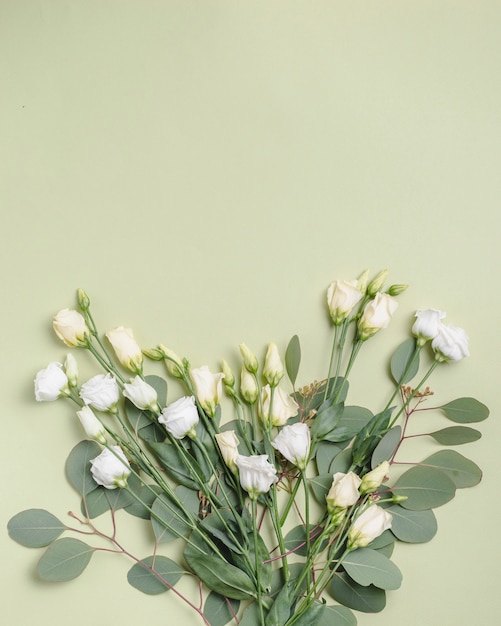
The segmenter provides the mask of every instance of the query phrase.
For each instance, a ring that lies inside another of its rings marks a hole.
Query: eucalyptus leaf
[[[49,512],[43,509],[28,509],[17,514],[9,520],[7,527],[9,536],[17,542],[26,547],[35,548],[43,547],[48,545],[60,536],[66,527],[59,519]]]
[[[350,439],[356,436],[370,421],[373,417],[372,412],[367,408],[356,406],[345,406],[340,419],[337,425],[325,438],[327,440],[333,442],[342,442]]]
[[[385,591],[372,585],[366,586],[360,585],[351,579],[348,574],[344,573],[336,573],[329,588],[329,592],[335,600],[347,607],[366,613],[373,613],[382,611],[386,604],[386,596]]]
[[[439,407],[448,419],[457,423],[471,423],[483,421],[488,417],[489,413],[488,407],[472,397],[462,397]]]
[[[482,472],[476,464],[454,450],[442,450],[426,458],[421,464],[438,469],[445,473],[453,482],[457,488],[465,488],[477,485],[481,480],[482,476]]]
[[[199,479],[195,480],[192,476],[182,456],[175,445],[165,442],[160,443],[156,442],[149,442],[149,446],[154,452],[168,475],[180,484],[191,489],[199,489],[201,484],[205,483],[205,479],[202,471],[196,459],[192,457],[188,451],[186,452],[192,467]]]
[[[285,358],[285,364],[287,373],[292,385],[294,386],[297,376],[299,369],[301,358],[301,352],[299,339],[297,335],[294,335],[291,339],[286,349]]]
[[[129,488],[133,490],[137,497],[132,499],[132,502],[123,509],[128,513],[136,517],[144,519],[150,519],[150,513],[149,509],[152,505],[157,496],[161,493],[161,489],[156,485],[151,485],[147,486],[144,484],[139,483],[133,486],[129,480]]]
[[[85,495],[89,493],[98,487],[92,476],[90,469],[91,468],[90,461],[97,457],[101,452],[101,448],[97,442],[85,440],[78,443],[71,451],[67,459],[65,467],[66,474],[69,482],[80,494]]]
[[[324,474],[329,472],[331,464],[335,457],[341,452],[341,448],[328,441],[324,441],[319,443],[317,447],[315,456],[318,472],[320,474]]]
[[[294,601],[294,596],[291,597],[291,593],[292,587],[290,583],[284,585],[278,594],[266,617],[266,626],[284,626],[291,614],[291,606]]]
[[[339,403],[333,404],[333,399],[328,399],[320,406],[317,413],[314,418],[311,428],[311,438],[315,441],[321,441],[326,438],[335,430],[338,423],[342,416],[344,407],[343,403]]]
[[[472,428],[460,426],[455,426],[451,427],[448,427],[428,434],[439,443],[443,445],[459,445],[476,441],[482,437],[481,433],[477,430]]]
[[[386,510],[391,513],[392,517],[391,533],[401,541],[411,543],[422,543],[430,541],[435,535],[437,531],[437,522],[433,511],[428,509],[416,511],[404,508],[399,505],[393,505]]]
[[[332,475],[337,472],[347,473],[350,469],[352,465],[353,461],[351,447],[339,453],[333,460],[331,464],[328,472]]]
[[[82,573],[88,564],[95,549],[80,540],[72,538],[62,538],[53,542],[42,556],[38,564],[38,573],[43,580],[53,582],[62,582],[74,579]]]
[[[305,525],[298,525],[289,531],[284,538],[284,545],[287,552],[293,552],[298,555],[303,556],[307,556],[306,531]],[[310,535],[312,542],[318,533],[322,530],[317,528],[316,530],[310,530]],[[327,544],[326,540],[324,548]]]
[[[389,590],[394,590],[400,587],[402,580],[402,574],[396,565],[389,559],[379,552],[368,548],[360,548],[353,551],[344,558],[342,563],[345,570],[354,581],[363,586],[374,585],[379,588]]]
[[[325,499],[329,491],[333,481],[333,475],[330,473],[317,476],[309,479],[309,483],[315,497],[319,503],[325,505]]]
[[[180,507],[173,503],[166,494],[162,494],[157,497],[152,506],[152,510],[151,521],[156,540],[160,543],[163,543],[174,540],[181,536],[186,535],[193,526]],[[198,514],[199,500],[198,493],[183,486],[178,486],[175,491],[177,496],[186,509]]]
[[[371,467],[374,468],[384,461],[388,461],[392,458],[400,443],[402,435],[402,430],[401,426],[395,426],[388,431],[379,442],[375,448],[371,460]]]
[[[397,481],[392,489],[398,496],[406,496],[408,500],[402,501],[401,506],[407,509],[416,510],[421,510],[433,508],[440,506],[451,500],[455,496],[456,487],[453,481],[443,472],[432,467],[420,466],[415,466],[405,472]]]
[[[390,365],[390,370],[393,378],[398,385],[401,385],[407,383],[415,377],[419,369],[419,357],[417,352],[416,354],[416,342],[414,338],[410,338],[403,342],[396,350],[391,358]]]
[[[240,601],[226,598],[215,592],[211,591],[207,597],[204,604],[203,611],[204,616],[209,622],[211,626],[224,626],[233,619],[235,618],[239,609]]]
[[[143,593],[150,595],[157,595],[167,591],[174,586],[185,572],[177,563],[167,557],[158,555],[156,556],[150,556],[135,564],[128,572],[127,577],[129,584]]]

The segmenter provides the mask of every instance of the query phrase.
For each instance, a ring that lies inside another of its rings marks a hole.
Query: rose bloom
[[[164,408],[158,418],[158,422],[164,425],[165,429],[176,439],[183,439],[187,434],[190,438],[195,436],[195,427],[199,420],[198,411],[195,402],[194,396],[187,396],[181,398]]]
[[[379,330],[385,328],[389,325],[391,318],[398,306],[396,300],[387,294],[378,292],[373,300],[367,304],[361,317],[358,323],[358,329],[360,340],[365,341],[373,335]]]
[[[424,345],[427,341],[432,339],[437,335],[441,319],[445,318],[446,314],[440,310],[432,309],[418,310],[415,315],[416,320],[412,327],[412,334],[417,337],[420,345]]]
[[[83,384],[80,390],[80,396],[85,404],[89,405],[97,410],[104,411],[111,411],[115,409],[120,397],[120,393],[118,385],[114,377],[109,374],[100,374],[93,377]]]
[[[380,506],[374,505],[369,505],[354,521],[348,532],[348,549],[354,549],[366,546],[385,531],[391,528],[392,519],[392,515]]]
[[[118,487],[123,488],[127,486],[127,478],[131,472],[129,463],[122,450],[119,446],[113,446],[114,453],[108,449],[104,449],[97,457],[90,461],[91,465],[91,473],[95,482],[107,489],[114,489]]]
[[[209,416],[214,417],[217,405],[219,404],[220,397],[222,393],[222,379],[225,377],[223,373],[212,374],[207,366],[203,366],[190,371],[193,384],[195,388],[196,395],[200,404],[204,410]]]
[[[291,425],[284,426],[272,443],[273,447],[280,452],[280,454],[299,469],[304,470],[308,459],[311,443],[311,439],[310,430],[307,424],[299,422]]]
[[[261,401],[262,406],[259,409],[259,414],[262,421],[267,423],[269,420],[271,426],[281,426],[285,425],[288,419],[297,415],[299,408],[298,404],[282,389],[277,387],[272,391],[270,385],[267,385],[262,388]]]
[[[254,500],[262,493],[267,493],[271,487],[278,479],[275,468],[268,460],[268,456],[266,455],[257,455],[249,456],[237,455],[235,462],[239,470],[240,482],[242,488],[248,492],[250,498]]]
[[[139,376],[136,376],[130,383],[124,384],[123,395],[127,398],[139,409],[144,410],[158,411],[159,410],[156,390]]]
[[[77,411],[77,417],[78,417],[86,435],[90,439],[95,440],[104,445],[106,442],[106,432],[102,424],[88,405],[84,405],[81,410]]]
[[[131,329],[122,326],[109,331],[106,335],[113,348],[118,359],[122,365],[136,374],[140,374],[142,370],[143,355],[139,346],[135,340]]]
[[[326,498],[329,512],[332,512],[336,509],[346,508],[355,504],[358,500],[360,496],[359,488],[361,483],[360,477],[353,472],[344,473],[338,472],[333,475],[333,481],[329,492]]]
[[[461,328],[450,325],[446,325],[441,323],[438,328],[437,336],[432,341],[431,347],[435,352],[437,361],[451,361],[456,362],[469,355],[468,344],[468,337],[465,331]]]
[[[339,280],[332,283],[329,287],[327,293],[327,302],[331,318],[335,325],[339,325],[345,320],[356,305],[362,299],[363,295],[359,289],[357,280],[348,281],[344,280]]]
[[[55,317],[53,321],[53,327],[56,334],[68,347],[80,347],[87,344],[86,335],[90,334],[84,318],[80,313],[74,310],[64,309],[59,312]]]
[[[263,375],[265,379],[271,386],[276,387],[284,375],[284,369],[279,354],[278,348],[275,343],[269,343],[265,359],[263,371]]]
[[[68,383],[68,379],[64,371],[61,363],[52,362],[46,368],[41,370],[37,373],[34,381],[35,399],[38,401],[55,401],[62,395],[69,391]]]
[[[215,438],[219,447],[221,454],[226,465],[233,471],[236,469],[236,459],[238,455],[238,448],[239,440],[234,431],[232,429],[215,434]]]

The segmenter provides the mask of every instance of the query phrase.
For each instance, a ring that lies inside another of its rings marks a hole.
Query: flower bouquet
[[[242,342],[239,381],[225,360],[219,373],[212,373],[207,366],[195,367],[163,345],[141,351],[130,329],[119,327],[106,333],[106,341],[98,332],[86,293],[78,291],[79,311],[65,309],[56,315],[52,327],[66,346],[89,351],[103,370],[80,385],[76,360],[70,352],[64,363],[52,362],[35,376],[35,397],[39,402],[67,398],[74,404],[86,438],[72,449],[65,465],[68,480],[81,496],[80,511],[70,513],[66,523],[47,511],[33,508],[15,515],[7,525],[11,538],[28,547],[46,548],[38,563],[38,575],[46,581],[67,581],[80,575],[98,550],[124,555],[133,561],[126,579],[135,589],[150,595],[169,591],[191,607],[202,624],[256,626],[356,625],[355,611],[374,612],[384,609],[387,591],[400,587],[402,575],[391,559],[394,542],[428,542],[438,530],[433,509],[453,499],[456,489],[476,485],[482,477],[479,467],[450,447],[478,440],[481,432],[463,424],[486,419],[489,409],[473,398],[459,398],[437,407],[428,405],[434,395],[427,384],[434,370],[469,355],[466,332],[442,321],[445,313],[432,309],[418,311],[409,337],[394,351],[388,364],[394,388],[385,405],[374,410],[348,404],[349,376],[366,342],[389,323],[397,307],[396,298],[407,286],[394,284],[384,291],[386,270],[370,280],[367,271],[357,280],[332,282],[326,296],[333,329],[332,350],[324,379],[296,387],[302,353],[297,335],[291,339],[283,356],[272,342],[261,360]],[[120,542],[118,525],[126,522],[127,514],[143,519],[154,539],[150,555],[134,555]],[[405,461],[405,441],[420,435],[444,446],[420,462]],[[455,423],[430,432],[410,434],[409,423],[423,409]],[[199,590],[190,598],[175,586],[184,575],[196,578]],[[144,374],[145,357],[158,363],[166,377]],[[168,400],[168,384],[173,378],[185,394]],[[100,531],[99,516],[111,516],[113,533]],[[168,556],[170,541],[177,544],[179,563]],[[224,420],[220,411],[223,387],[227,397]]]

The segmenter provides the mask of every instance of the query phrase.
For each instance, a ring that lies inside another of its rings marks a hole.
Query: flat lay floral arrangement
[[[242,342],[237,374],[223,359],[220,372],[212,373],[207,366],[196,367],[163,345],[141,350],[129,328],[118,327],[102,336],[95,325],[87,294],[78,289],[78,310],[62,310],[54,317],[53,329],[66,346],[91,352],[101,372],[81,383],[73,351],[63,363],[53,362],[35,376],[35,399],[41,401],[69,400],[86,436],[69,452],[65,474],[82,499],[64,521],[44,509],[29,509],[14,516],[7,525],[11,538],[27,547],[46,548],[38,562],[38,576],[45,581],[68,581],[82,574],[96,551],[125,556],[132,562],[126,578],[133,588],[151,596],[166,592],[191,606],[199,622],[208,625],[240,624],[244,626],[354,626],[357,622],[354,611],[377,612],[385,608],[387,592],[398,589],[403,576],[391,558],[395,542],[420,543],[430,541],[438,529],[433,510],[451,500],[458,489],[474,486],[482,479],[479,467],[454,449],[479,438],[482,433],[466,424],[484,420],[490,411],[471,396],[456,398],[435,407],[429,381],[435,368],[449,368],[469,354],[465,330],[442,322],[446,314],[436,309],[418,310],[407,338],[374,366],[388,369],[393,388],[384,406],[366,408],[348,404],[349,376],[367,342],[389,324],[406,285],[385,286],[386,270],[371,278],[366,271],[357,280],[335,280],[327,290],[327,309],[332,325],[332,350],[322,379],[296,384],[300,374],[301,348],[298,336],[292,337],[283,355],[272,342],[261,359]],[[144,533],[152,542],[150,554],[134,555],[120,540],[120,526],[127,523],[127,514],[144,519]],[[406,458],[406,442],[418,436],[429,442],[431,454],[420,460]],[[432,432],[419,432],[419,414],[423,411],[432,412],[438,426]],[[186,575],[198,581],[192,598],[175,586]],[[146,359],[159,362],[165,377],[145,374]],[[102,531],[104,515],[112,522],[113,533]],[[171,541],[182,558],[169,558]],[[172,385],[178,397],[168,397]],[[227,395],[222,416],[221,397]]]

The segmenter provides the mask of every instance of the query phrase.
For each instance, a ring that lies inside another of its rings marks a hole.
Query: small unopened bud
[[[225,387],[230,388],[234,387],[235,379],[232,371],[227,362],[223,359],[221,363],[221,368],[224,375],[223,384],[224,382]]]
[[[392,498],[392,502],[397,503],[397,504],[406,501],[408,498],[408,496],[400,495],[393,495]]]
[[[142,351],[143,355],[151,360],[157,361],[161,361],[165,358],[163,353],[160,349],[156,348],[151,348],[149,349],[143,349]]]
[[[158,348],[162,353],[166,368],[169,373],[173,376],[177,378],[182,378],[185,368],[183,361],[181,359],[176,353],[162,345],[159,345]]]
[[[395,284],[390,286],[386,293],[387,293],[391,296],[397,296],[404,292],[408,287],[408,285],[406,284]]]
[[[76,360],[72,354],[68,352],[65,362],[64,366],[64,370],[68,379],[69,384],[72,388],[77,386],[78,372],[78,368]]]
[[[256,357],[244,343],[240,343],[239,347],[244,364],[244,365],[248,372],[252,373],[256,373],[258,369],[258,362]]]
[[[264,364],[263,375],[267,383],[269,383],[271,387],[276,387],[284,375],[284,369],[279,354],[278,348],[275,343],[269,343]]]
[[[376,293],[380,291],[385,281],[388,274],[388,270],[386,269],[378,273],[375,277],[369,284],[367,288],[367,294],[374,297]]]
[[[360,292],[364,295],[365,295],[367,289],[369,276],[369,271],[367,268],[360,276],[357,281],[357,287]]]
[[[240,389],[241,394],[245,401],[251,404],[255,403],[258,397],[258,387],[255,379],[253,375],[247,370],[245,366],[242,366],[241,374]]]
[[[90,305],[90,300],[86,292],[79,288],[77,291],[78,304],[81,310],[84,311],[88,310]]]

